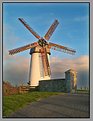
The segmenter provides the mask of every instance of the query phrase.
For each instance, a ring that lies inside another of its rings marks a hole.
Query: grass
[[[86,90],[82,89],[84,90],[79,89],[78,88],[76,92],[79,94],[89,94],[89,90]]]
[[[10,113],[12,113],[23,107],[27,104],[31,103],[31,102],[40,100],[40,99],[48,97],[52,95],[56,95],[61,93],[59,92],[28,92],[30,93],[23,94],[19,94],[8,96],[4,96],[3,99],[3,117],[7,117],[8,116],[12,114]]]

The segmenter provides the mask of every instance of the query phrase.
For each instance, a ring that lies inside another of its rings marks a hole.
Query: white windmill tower
[[[58,20],[55,20],[47,32],[44,37],[40,37],[24,20],[23,18],[19,18],[19,19],[24,25],[38,40],[37,42],[32,43],[25,46],[20,47],[9,51],[9,54],[13,55],[14,54],[24,51],[28,49],[30,49],[31,59],[30,65],[29,78],[29,86],[34,87],[38,86],[39,82],[39,80],[46,80],[50,79],[51,75],[49,61],[50,49],[52,49],[65,52],[70,54],[74,54],[76,51],[67,47],[64,47],[64,46],[48,42],[48,41],[52,35],[54,31],[59,23]]]

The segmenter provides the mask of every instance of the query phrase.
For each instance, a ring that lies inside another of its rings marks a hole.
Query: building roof
[[[76,70],[72,69],[68,69],[70,70],[65,71],[65,73],[71,73],[72,72],[77,73]]]

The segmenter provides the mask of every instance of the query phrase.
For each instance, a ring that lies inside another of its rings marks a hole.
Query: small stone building
[[[65,79],[53,79],[49,80],[43,80],[39,81],[39,88],[38,86],[39,91],[43,91],[54,92],[65,92],[66,90],[66,83]]]
[[[66,71],[65,74],[65,79],[58,79],[44,80],[40,80],[39,83],[38,90],[41,91],[56,92],[65,92],[72,93],[76,92],[77,86],[77,72],[74,70],[72,69],[70,69]]]
[[[65,72],[66,86],[67,92],[75,92],[77,88],[77,72],[75,70],[71,69],[70,69]]]

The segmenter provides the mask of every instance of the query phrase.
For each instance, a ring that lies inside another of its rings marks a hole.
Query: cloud
[[[66,71],[71,68],[76,70],[77,71],[78,83],[78,87],[84,86],[88,86],[89,84],[89,78],[88,80],[89,74],[89,56],[85,55],[86,56],[82,56],[72,59],[65,58],[63,59],[56,57],[51,57],[50,61],[51,71],[51,77],[54,78],[65,78],[65,71]],[[29,71],[30,61],[30,57],[19,56],[19,55],[14,56],[10,56],[6,53],[5,55],[4,53],[4,57],[3,74],[3,79],[6,80],[7,80],[13,83],[13,84],[17,84],[19,85],[21,83],[27,83],[29,80]]]
[[[12,56],[8,54],[8,52],[7,50],[4,54],[3,59],[3,80],[8,81],[9,81],[13,84],[15,85],[19,85],[21,83],[22,84],[23,83],[27,83],[29,74],[29,71],[30,59],[31,58],[17,55]]]
[[[51,65],[52,66],[54,71],[61,71],[63,67],[65,71],[65,68],[75,68],[76,70],[81,70],[81,69],[84,69],[84,70],[89,68],[88,63],[89,63],[89,56],[86,55],[85,56],[81,56],[77,58],[74,58],[74,59],[67,59],[67,58],[61,59],[61,58],[53,57],[51,59],[50,63],[51,63]],[[57,67],[56,70],[54,68],[55,66]],[[57,70],[57,69],[59,69]],[[60,69],[60,70],[59,70]]]
[[[77,58],[71,59],[64,58],[64,59],[59,58],[55,57],[52,57],[50,62],[51,64],[51,70],[52,72],[51,77],[54,78],[65,78],[65,71],[67,71],[69,69],[73,69],[77,71],[77,79],[78,87],[83,86],[89,86],[89,56],[85,55],[83,56],[81,56]]]

